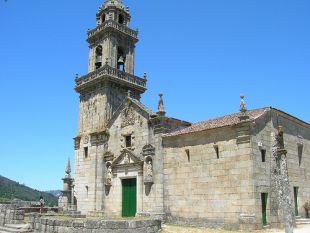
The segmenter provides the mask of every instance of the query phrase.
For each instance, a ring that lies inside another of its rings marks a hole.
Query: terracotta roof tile
[[[241,113],[233,113],[235,114],[225,115],[225,116],[201,122],[195,123],[188,127],[172,132],[168,134],[164,135],[164,137],[168,137],[181,135],[193,133],[207,130],[212,129],[219,128],[227,126],[232,126],[238,124],[240,121],[239,117]],[[270,110],[270,108],[261,108],[259,109],[251,110],[247,112],[247,113],[250,118],[250,120],[254,120],[258,118],[263,115],[266,111]]]

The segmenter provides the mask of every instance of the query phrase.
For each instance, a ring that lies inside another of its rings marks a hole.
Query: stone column
[[[291,193],[289,182],[288,172],[287,165],[287,160],[286,156],[288,151],[284,147],[284,139],[283,134],[284,134],[282,126],[278,126],[278,132],[275,136],[274,141],[272,148],[272,171],[271,176],[272,174],[272,186],[271,188],[274,192],[274,198],[276,198],[275,209],[273,210],[278,212],[279,217],[282,217],[283,221],[285,225],[285,233],[293,233],[293,225],[294,217],[292,208]]]
[[[137,213],[142,213],[143,211],[143,185],[144,187],[143,178],[143,172],[141,171],[138,172],[137,181]]]

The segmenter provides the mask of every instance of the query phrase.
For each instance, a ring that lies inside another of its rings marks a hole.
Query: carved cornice
[[[133,30],[126,26],[127,25],[120,24],[117,22],[113,20],[108,20],[106,21],[95,28],[95,29],[88,31],[88,38],[87,40],[90,44],[93,43],[101,36],[105,33],[109,32],[110,31],[115,31],[124,35],[125,36],[129,37],[131,39],[135,42],[139,41],[138,40],[138,32],[137,30]]]
[[[107,141],[109,136],[107,131],[103,131],[101,132],[95,132],[90,134],[91,138],[90,137],[90,142],[93,147],[93,145],[97,146],[102,145]]]
[[[119,70],[112,67],[106,64],[101,68],[84,76],[75,79],[76,87],[75,85],[75,90],[80,93],[85,89],[89,89],[91,87],[95,85],[99,85],[97,84],[104,81],[110,81],[118,83],[125,86],[130,87],[136,90],[141,93],[144,93],[146,89],[146,84],[147,80]]]

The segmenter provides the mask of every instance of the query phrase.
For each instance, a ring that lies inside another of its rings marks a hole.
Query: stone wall
[[[6,224],[16,224],[23,223],[24,217],[24,211],[22,210],[18,210],[17,206],[12,204],[0,204],[0,226],[4,226]]]
[[[267,219],[268,223],[277,223],[278,221],[277,216],[271,217],[270,193],[271,182],[270,177],[270,173],[272,157],[272,150],[271,152],[272,140],[271,134],[273,131],[273,126],[270,120],[270,112],[255,121],[255,126],[251,128],[252,134],[251,139],[252,155],[254,172],[253,174],[255,193],[254,199],[256,208],[253,210],[256,216],[256,221],[257,225],[262,226],[262,208],[261,193],[268,193],[267,208]],[[262,153],[265,153],[265,162],[263,162],[262,157]]]
[[[253,182],[253,167],[251,157],[251,149],[249,141],[245,141],[241,143],[237,143],[237,132],[235,128],[231,127],[227,127],[181,136],[164,138],[163,144],[164,150],[164,199],[165,211],[169,217],[168,219],[173,222],[189,224],[194,225],[239,227],[241,224],[253,221],[253,213],[255,209]]]
[[[267,223],[274,227],[279,227],[283,221],[279,215],[280,208],[277,205],[277,201],[274,194],[273,187],[270,174],[272,153],[271,149],[272,141],[272,135],[277,132],[276,128],[281,124],[284,128],[284,139],[285,147],[288,151],[287,156],[289,178],[291,189],[292,206],[294,213],[294,187],[298,187],[298,205],[299,215],[305,216],[303,205],[307,200],[310,200],[310,175],[309,171],[310,165],[310,128],[301,122],[285,114],[275,113],[271,111],[255,122],[255,128],[252,129],[252,145],[254,169],[255,200],[256,204],[256,214],[258,223],[262,223],[261,193],[268,193],[267,208]],[[298,149],[298,144],[303,144],[302,160],[299,166]],[[265,162],[262,161],[262,149],[266,152]]]
[[[164,201],[165,209],[170,221],[179,223],[204,225],[237,227],[243,229],[259,229],[263,227],[262,218],[262,193],[267,193],[267,224],[276,227],[281,227],[284,223],[280,216],[281,210],[277,205],[277,201],[271,175],[273,134],[277,132],[276,128],[281,124],[284,128],[284,139],[287,152],[288,170],[291,189],[292,211],[294,211],[294,189],[298,188],[298,215],[305,217],[303,204],[310,199],[310,129],[308,124],[278,110],[271,110],[253,122],[243,122],[236,126],[210,130],[181,136],[164,138]],[[302,158],[298,156],[298,147],[302,146]],[[215,154],[218,147],[219,157]]]
[[[57,219],[49,217],[40,217],[34,214],[30,216],[30,224],[35,231],[39,233],[81,233],[79,232],[88,233],[147,233],[157,233],[161,228],[161,222],[157,220],[133,220],[113,221],[103,220],[69,219]]]

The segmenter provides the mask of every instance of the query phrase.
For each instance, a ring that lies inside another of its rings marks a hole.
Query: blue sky
[[[125,0],[132,13],[131,28],[139,28],[140,39],[136,49],[136,75],[142,76],[144,72],[148,73],[148,90],[142,98],[143,103],[156,111],[159,92],[163,92],[167,115],[194,122],[200,121],[238,111],[240,94],[245,93],[247,105],[250,109],[268,106],[276,107],[308,122],[310,121],[309,99],[310,67],[310,0],[304,0],[150,0]],[[51,1],[33,0],[0,0],[0,97],[1,101],[0,128],[0,174],[40,190],[58,189],[62,187],[61,179],[63,176],[67,158],[73,159],[73,138],[77,133],[78,113],[78,95],[73,91],[75,74],[85,74],[87,70],[88,46],[86,42],[86,30],[95,27],[95,13],[103,0],[55,0]]]

